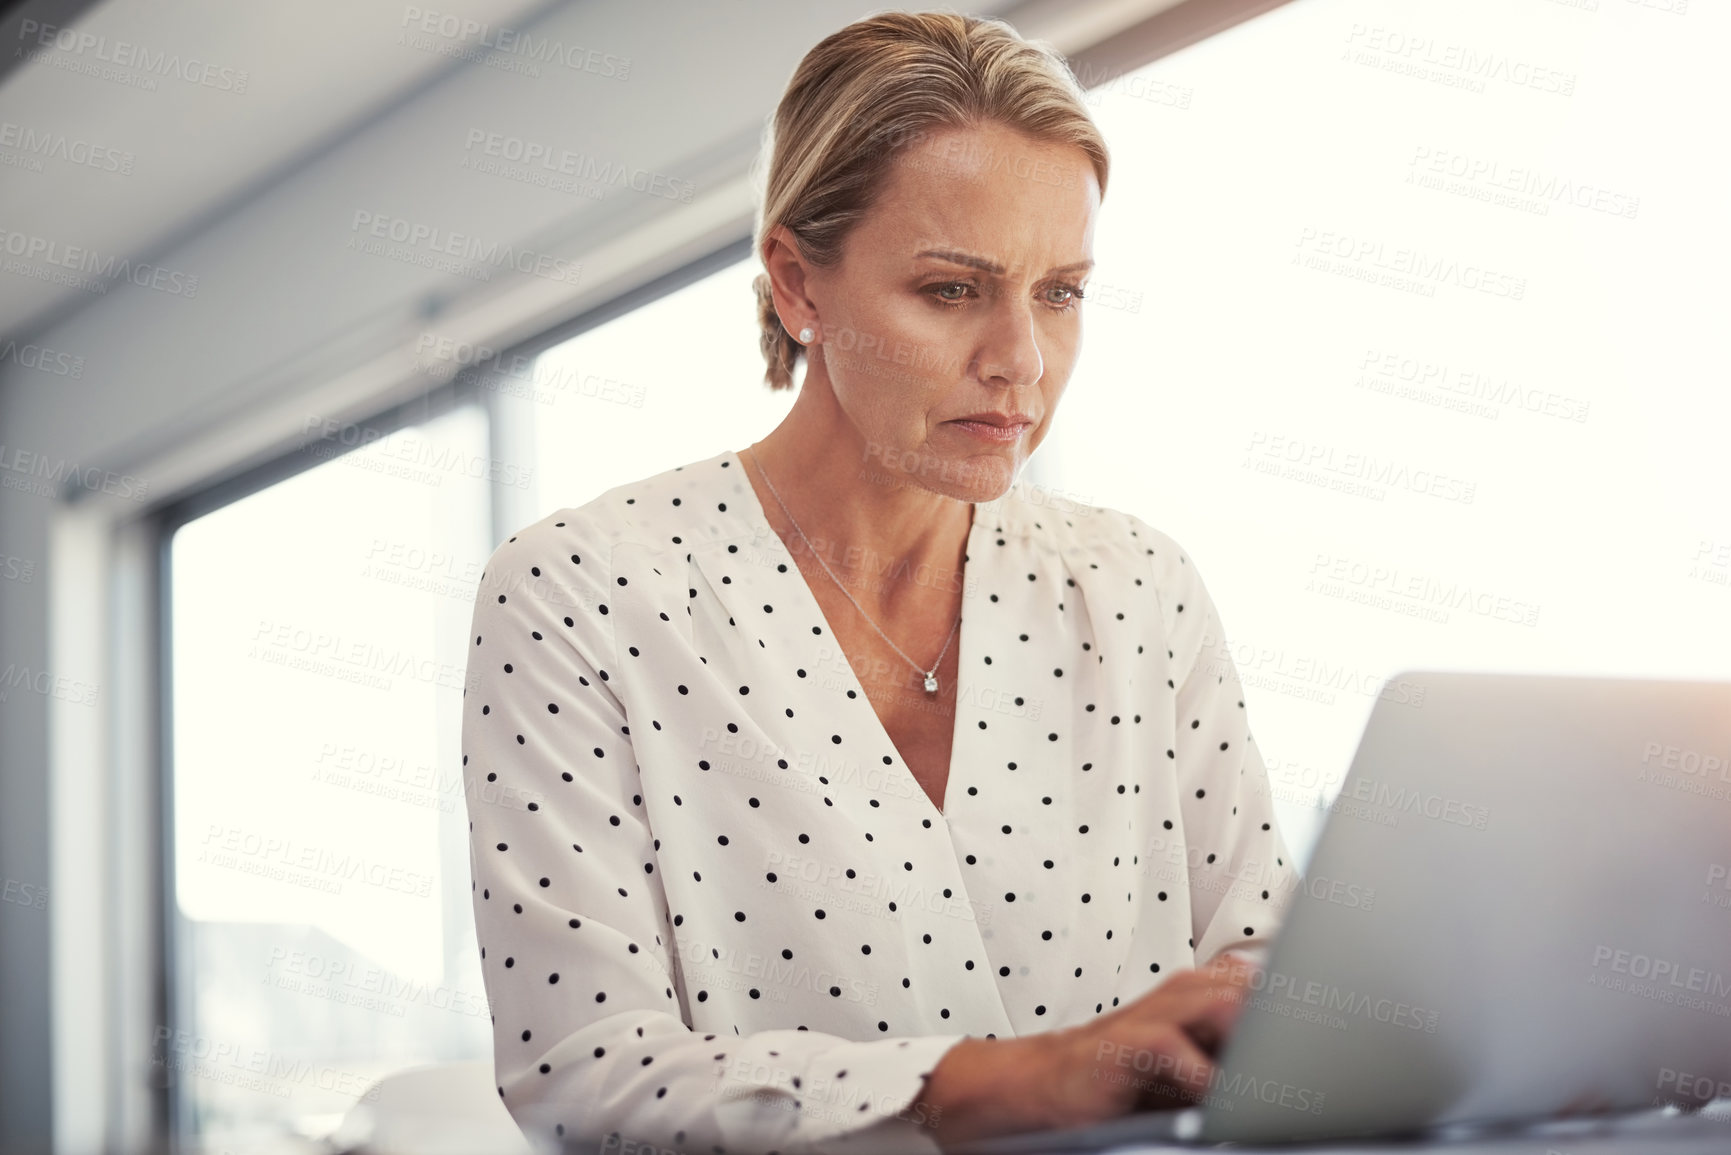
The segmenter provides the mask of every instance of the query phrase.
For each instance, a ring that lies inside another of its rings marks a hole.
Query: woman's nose
[[[1043,375],[1043,362],[1035,332],[1033,305],[1000,300],[1001,308],[989,327],[975,362],[975,367],[981,379],[988,384],[1001,384],[1017,387],[1031,386]]]

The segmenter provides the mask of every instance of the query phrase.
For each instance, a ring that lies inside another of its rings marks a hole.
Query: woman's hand
[[[1139,1111],[1175,1109],[1197,1101],[1206,1093],[1214,1072],[1213,1060],[1224,1046],[1247,996],[1245,989],[1256,969],[1250,962],[1227,953],[1198,969],[1177,972],[1161,985],[1132,1002],[1081,1025],[1052,1033],[1061,1045],[1052,1047],[1052,1121],[1048,1126],[1062,1127],[1088,1124]]]
[[[1174,1109],[1203,1098],[1213,1076],[1213,1063],[1240,1013],[1257,966],[1251,960],[1227,952],[1199,969],[1182,971],[1131,1003],[1074,1027],[1006,1040],[966,1039],[946,1053],[928,1080],[921,1100],[939,1146],[1010,1133],[1087,1125],[1139,1111]]]

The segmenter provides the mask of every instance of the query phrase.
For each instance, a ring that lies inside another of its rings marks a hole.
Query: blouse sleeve
[[[1225,637],[1220,615],[1193,561],[1171,537],[1132,517],[1132,530],[1150,565],[1168,636],[1172,677],[1176,685],[1176,770],[1188,863],[1194,952],[1198,965],[1231,948],[1258,960],[1278,929],[1299,877],[1275,816],[1267,770],[1249,729],[1242,686]]]
[[[855,1040],[814,1030],[782,1029],[719,1036],[694,1032],[679,975],[680,961],[618,681],[619,664],[609,607],[612,547],[604,532],[567,512],[527,528],[491,554],[475,601],[462,718],[462,760],[470,829],[472,900],[492,1021],[497,1092],[526,1135],[583,1150],[620,1150],[628,1142],[694,1150],[806,1152],[936,1152],[931,1123],[910,1109],[930,1071],[962,1034]]]

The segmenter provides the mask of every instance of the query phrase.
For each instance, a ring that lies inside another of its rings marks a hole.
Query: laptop
[[[1471,1131],[1569,1115],[1638,1112],[1731,1097],[1731,682],[1406,671],[1385,682],[1299,887],[1199,1106],[1123,1117],[1094,1126],[980,1141],[960,1150],[991,1152],[1085,1150],[1136,1142],[1261,1144]]]

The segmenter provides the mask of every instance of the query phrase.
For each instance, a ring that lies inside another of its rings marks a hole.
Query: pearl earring
[[[808,327],[803,327],[799,334],[799,341],[803,344],[811,342],[814,336],[814,332],[812,328]]]

